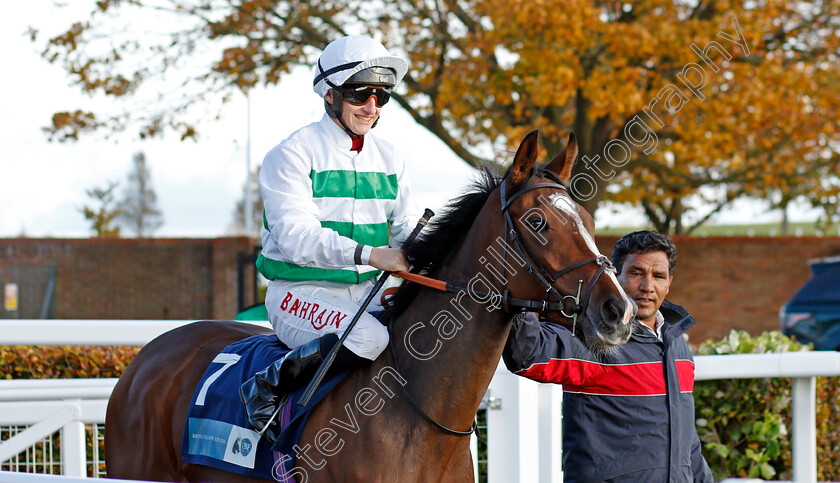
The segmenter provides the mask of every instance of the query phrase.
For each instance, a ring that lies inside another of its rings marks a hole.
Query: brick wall
[[[55,288],[54,317],[72,319],[89,318],[118,319],[230,319],[236,315],[238,302],[237,254],[241,251],[250,255],[254,241],[246,238],[189,239],[0,239],[0,273],[27,274],[27,268],[55,266]],[[250,295],[252,288],[252,272],[245,271],[245,293]],[[23,306],[24,299],[21,293],[21,318],[34,317],[31,308]]]
[[[840,255],[840,237],[775,237],[769,238],[715,237],[701,238],[678,236],[673,237],[678,249],[678,261],[668,299],[687,308],[698,322],[688,333],[693,344],[712,338],[719,338],[728,334],[731,329],[746,330],[754,335],[779,328],[778,313],[781,306],[789,300],[811,276],[807,261],[814,258]],[[617,237],[599,237],[597,242],[602,252],[610,257]]]
[[[0,275],[26,272],[25,268],[39,268],[43,279],[43,267],[54,265],[56,271],[55,318],[230,319],[237,313],[237,257],[240,252],[252,254],[253,241],[246,238],[219,238],[215,239],[0,239]],[[675,240],[680,253],[669,299],[687,308],[699,322],[689,332],[693,343],[724,336],[732,329],[743,329],[753,334],[778,329],[778,309],[810,278],[809,258],[840,255],[840,237],[804,237],[744,238],[722,237],[697,238],[677,236]],[[599,237],[597,241],[602,253],[610,255],[617,237]],[[253,289],[250,263],[245,278],[246,305]],[[40,310],[40,299],[30,303]],[[22,310],[26,293],[20,293]]]

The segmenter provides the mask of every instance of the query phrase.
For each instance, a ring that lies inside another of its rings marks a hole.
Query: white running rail
[[[560,386],[542,385],[511,374],[500,363],[486,397],[488,428],[488,478],[490,483],[505,481],[562,481],[560,429],[562,392]],[[84,477],[84,423],[103,423],[108,397],[116,379],[79,380],[0,381],[0,424],[35,424],[15,437],[15,446],[7,446],[14,441],[7,440],[0,444],[0,460],[37,434],[58,426],[64,429],[62,453],[79,459],[65,463],[65,474]],[[816,377],[840,376],[840,352],[789,352],[774,354],[752,354],[696,356],[696,380],[791,377],[792,381],[793,411],[792,443],[793,447],[793,480],[799,482],[816,482]],[[158,335],[193,321],[107,320],[0,320],[0,345],[143,345]],[[0,473],[0,481],[8,481],[5,473]],[[38,426],[40,430],[21,437]],[[247,322],[267,326],[266,322]],[[19,481],[48,481],[44,480],[14,480]]]
[[[792,378],[792,440],[793,482],[817,482],[817,472],[816,393],[816,377],[827,377],[840,376],[840,352],[830,351],[811,351],[807,352],[790,352],[767,354],[744,354],[696,356],[695,380],[752,378]]]

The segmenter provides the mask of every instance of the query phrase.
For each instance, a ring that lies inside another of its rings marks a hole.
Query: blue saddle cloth
[[[285,403],[278,416],[281,432],[274,446],[249,427],[244,409],[239,397],[239,386],[246,380],[286,354],[289,350],[273,334],[249,337],[228,346],[215,357],[199,383],[189,409],[181,443],[182,457],[185,462],[209,466],[244,475],[287,483],[295,482],[292,474],[296,460],[293,448],[298,442],[310,412],[329,391],[343,379],[349,371],[344,371],[332,377],[324,379],[306,407],[301,407],[296,404],[305,389],[306,385],[295,390]]]

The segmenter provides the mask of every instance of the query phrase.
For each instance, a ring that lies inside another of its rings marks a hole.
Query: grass
[[[705,225],[693,231],[690,235],[699,237],[712,236],[781,236],[781,225],[777,223],[763,224],[723,225]],[[840,226],[834,225],[823,231],[818,223],[811,222],[798,222],[789,224],[788,236],[840,236]],[[600,229],[596,228],[596,235],[609,236],[621,236],[632,231],[644,229],[650,229],[650,227],[608,227]]]

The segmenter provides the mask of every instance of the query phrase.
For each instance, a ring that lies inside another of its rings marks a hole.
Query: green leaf
[[[772,460],[779,456],[780,452],[780,446],[779,442],[775,439],[774,439],[767,442],[766,451],[767,456]]]
[[[720,444],[714,444],[714,451],[718,454],[724,459],[728,457],[730,453],[730,449],[726,445]]]
[[[764,462],[759,464],[758,467],[759,468],[761,477],[766,480],[771,478],[776,475],[776,470],[768,463]]]

